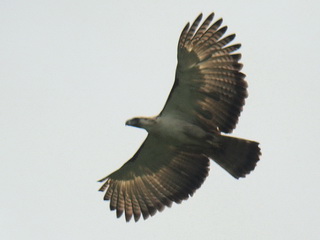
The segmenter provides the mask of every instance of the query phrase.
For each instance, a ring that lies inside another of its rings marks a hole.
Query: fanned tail
[[[218,139],[218,147],[214,147],[209,153],[209,157],[217,163],[234,177],[237,178],[244,177],[255,169],[256,164],[259,160],[260,152],[259,143],[249,140],[243,139],[227,136],[220,135]]]

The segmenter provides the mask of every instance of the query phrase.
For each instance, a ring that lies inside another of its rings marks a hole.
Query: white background
[[[0,0],[0,216],[0,239],[166,239],[320,239],[320,163],[319,128],[320,114],[319,105],[320,71],[319,56],[320,52],[319,1],[252,0],[142,1],[79,0],[37,1]],[[101,184],[96,181],[118,168],[135,153],[146,135],[144,130],[124,126],[125,120],[137,115],[155,115],[161,111],[173,83],[176,63],[176,47],[181,30],[188,21],[193,21],[200,12],[207,15],[214,10],[217,18],[223,17],[229,28],[228,33],[238,33],[235,42],[242,43],[242,60],[249,85],[249,97],[236,130],[232,135],[259,141],[262,149],[262,157],[255,171],[246,178],[237,181],[212,162],[210,174],[201,188],[189,200],[164,211],[145,221],[125,223],[124,218],[116,219],[115,213],[109,211],[109,203],[102,200],[104,194],[97,191]]]

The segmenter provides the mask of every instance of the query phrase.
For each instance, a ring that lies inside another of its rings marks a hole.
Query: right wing
[[[125,212],[126,221],[129,221],[133,214],[135,221],[138,221],[142,213],[144,219],[154,215],[157,211],[162,211],[165,206],[171,207],[172,202],[179,203],[186,199],[198,189],[204,181],[209,172],[209,161],[207,157],[201,154],[185,151],[182,149],[178,149],[161,141],[149,134],[147,138],[135,155],[119,169],[108,176],[99,181],[105,182],[99,191],[106,191],[104,199],[110,201],[110,209],[117,211],[117,217],[119,217]]]

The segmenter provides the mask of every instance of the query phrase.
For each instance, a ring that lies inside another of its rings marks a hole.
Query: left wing
[[[227,29],[227,26],[221,27],[222,19],[221,19],[210,25],[214,15],[212,12],[199,28],[198,27],[202,17],[201,13],[190,28],[188,23],[183,30],[180,37],[178,47],[178,65],[176,71],[175,82],[164,108],[160,114],[160,116],[170,115],[198,124],[209,131],[219,130],[226,133],[230,133],[235,127],[244,104],[244,100],[247,96],[247,84],[244,79],[245,75],[240,72],[242,66],[239,62],[241,55],[232,53],[240,48],[241,44],[227,45],[235,38],[235,34],[222,38]]]
[[[184,149],[178,149],[168,144],[149,134],[145,141],[135,155],[119,169],[108,176],[99,181],[105,182],[99,191],[107,191],[103,199],[110,200],[110,209],[117,211],[117,217],[119,217],[125,212],[126,221],[129,221],[133,214],[135,221],[138,221],[142,213],[144,219],[154,215],[157,211],[162,211],[165,206],[171,207],[172,202],[179,203],[186,199],[198,189],[204,181],[209,171],[209,161],[207,157],[199,153],[191,152]]]

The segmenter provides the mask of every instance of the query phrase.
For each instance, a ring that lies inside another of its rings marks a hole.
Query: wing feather
[[[209,159],[203,155],[195,152],[192,153],[185,149],[174,148],[170,145],[149,134],[147,138],[135,155],[119,169],[100,181],[106,181],[100,189],[100,191],[107,191],[103,199],[110,200],[110,210],[116,210],[118,218],[125,212],[125,218],[128,222],[134,215],[134,220],[138,221],[142,213],[144,219],[154,215],[158,211],[162,211],[165,206],[170,207],[173,202],[179,203],[191,196],[201,185],[207,176],[209,169]]]
[[[141,207],[141,205],[139,201],[139,197],[140,195],[134,191],[135,189],[135,188],[131,186],[133,186],[133,182],[131,180],[130,184],[130,188],[129,186],[128,191],[132,200],[132,206],[134,218],[135,221],[138,221],[141,215],[141,214],[143,207]]]
[[[125,205],[125,217],[126,221],[130,221],[131,217],[132,219],[133,211],[133,203],[134,199],[132,195],[131,197],[131,182],[133,181],[128,181],[126,185],[125,183],[124,193]]]
[[[218,39],[219,39],[224,35],[227,30],[227,26],[225,26],[214,32],[212,32],[211,30],[210,35],[206,41],[201,43],[202,44],[197,46],[199,46],[198,50],[200,54],[201,52],[201,51],[205,50],[209,47],[216,43]]]
[[[239,63],[241,57],[241,53],[235,53],[241,46],[240,44],[228,45],[235,39],[235,34],[223,37],[227,30],[227,26],[222,26],[222,18],[210,25],[213,18],[213,12],[196,30],[201,20],[202,15],[199,15],[191,26],[184,29],[179,40],[178,49],[178,63],[175,82],[164,108],[159,116],[172,115],[197,124],[209,131],[219,130],[226,133],[230,133],[235,128],[247,95],[247,86],[244,74],[240,72],[243,64]]]
[[[189,45],[192,38],[193,38],[195,31],[197,28],[202,18],[202,12],[196,19],[191,26],[186,36],[186,40],[185,38],[184,43],[186,45]]]
[[[142,196],[141,197],[140,189],[137,187],[131,189],[133,197],[134,195],[135,197],[138,205],[136,205],[136,208],[134,212],[134,219],[136,223],[140,218],[142,213],[143,218],[146,219],[148,215],[148,209],[146,204]],[[136,181],[134,178],[134,185],[136,185]]]
[[[143,200],[147,208],[147,212],[143,216],[144,219],[148,218],[149,216],[153,216],[156,211],[156,208],[153,202],[153,197],[148,190],[148,188],[146,187],[142,177],[136,177],[136,183],[135,187],[140,188],[140,192]]]
[[[125,205],[124,190],[125,189],[121,188],[121,183],[119,184],[117,184],[118,189],[119,188],[117,192],[115,193],[118,194],[117,201],[116,209],[116,213],[118,218],[121,217],[125,209]]]
[[[106,199],[111,199],[110,202],[110,210],[114,210],[117,209],[118,196],[118,192],[117,185],[115,184],[112,185],[114,186],[110,189],[112,189],[112,193],[111,198],[108,197],[106,193],[104,200],[105,199],[106,201]]]
[[[223,21],[224,20],[220,19],[218,20],[210,26],[207,30],[201,37],[198,42],[199,42],[198,46],[201,46],[201,43],[205,43],[216,31],[221,25]]]
[[[189,27],[189,25],[191,24],[187,23],[182,32],[180,36],[179,47],[183,47],[185,43],[186,37],[188,33]]]
[[[192,40],[192,44],[194,42],[200,41],[199,40],[203,35],[207,29],[214,16],[214,13],[211,13],[206,19],[197,31],[195,35]]]

